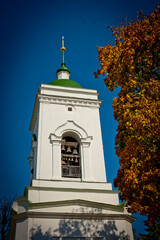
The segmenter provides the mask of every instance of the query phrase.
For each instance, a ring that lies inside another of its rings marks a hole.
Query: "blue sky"
[[[149,14],[155,9],[157,0],[137,0],[133,1],[123,0],[90,0],[74,1],[70,0],[66,1],[42,0],[1,0],[0,7],[1,16],[0,27],[1,38],[0,43],[1,58],[0,59],[1,87],[0,102],[1,116],[0,120],[1,132],[0,147],[1,145],[0,184],[0,198],[4,196],[10,198],[17,197],[23,195],[24,187],[29,185],[30,173],[30,167],[27,159],[30,153],[31,139],[32,134],[29,130],[29,127],[37,91],[41,83],[46,84],[56,79],[56,71],[60,66],[62,59],[60,50],[61,44],[61,37],[65,35],[65,45],[67,50],[65,54],[65,61],[66,65],[71,71],[71,79],[76,81],[85,88],[93,89],[97,89],[100,94],[100,99],[104,101],[100,110],[103,141],[107,176],[108,181],[112,182],[116,175],[118,168],[118,160],[115,154],[114,146],[117,124],[114,120],[112,106],[112,101],[117,92],[111,93],[107,90],[102,78],[95,79],[93,74],[99,67],[97,46],[104,46],[107,44],[114,44],[114,39],[106,27],[120,24],[122,17],[126,22],[130,19],[136,19],[137,11],[143,10],[145,14]],[[139,216],[138,219],[133,225],[139,232],[143,231],[144,227],[141,219]]]

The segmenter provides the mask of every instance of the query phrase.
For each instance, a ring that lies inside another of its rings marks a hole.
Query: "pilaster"
[[[52,178],[55,179],[60,179],[61,177],[61,137],[58,137],[53,134],[51,134],[50,139],[51,139],[52,147]]]

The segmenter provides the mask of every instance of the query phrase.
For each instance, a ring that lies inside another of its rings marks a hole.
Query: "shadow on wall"
[[[50,227],[44,234],[42,231],[41,225],[33,227],[30,231],[30,239],[33,240],[105,240],[103,239],[112,240],[128,240],[130,239],[128,235],[126,235],[124,229],[123,231],[119,233],[115,224],[115,221],[108,221],[107,223],[103,223],[102,220],[87,220],[67,219],[63,219],[65,220],[60,220],[59,224],[59,228],[51,231]]]

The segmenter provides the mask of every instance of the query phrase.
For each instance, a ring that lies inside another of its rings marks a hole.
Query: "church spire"
[[[64,62],[64,53],[66,50],[65,46],[64,45],[64,35],[62,38],[62,46],[60,50],[61,50],[62,54],[62,61],[61,68],[57,69],[57,70],[56,74],[58,79],[69,79],[70,75],[70,71],[67,67],[66,69],[66,66]]]
[[[64,64],[64,53],[66,50],[66,48],[64,46],[64,35],[62,38],[62,46],[60,50],[61,50],[62,54],[62,64]]]

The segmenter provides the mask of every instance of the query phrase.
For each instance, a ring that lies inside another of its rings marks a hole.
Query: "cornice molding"
[[[102,104],[102,100],[96,100],[80,98],[69,97],[55,96],[52,95],[52,96],[49,95],[37,94],[35,102],[34,108],[30,125],[30,129],[33,133],[33,131],[37,117],[38,113],[39,105],[39,103],[59,104],[64,105],[79,106],[95,108],[100,108],[101,104]]]
[[[122,206],[109,204],[105,203],[91,201],[79,199],[74,199],[72,200],[66,200],[60,201],[48,202],[30,203],[29,208],[29,209],[33,210],[34,209],[48,208],[52,207],[56,207],[71,206],[76,205],[85,207],[90,208],[95,208],[103,210],[107,210],[119,212],[124,213],[124,208]]]
[[[80,98],[69,97],[55,96],[46,95],[38,94],[38,98],[39,102],[54,104],[71,105],[78,106],[89,107],[100,108],[100,106],[102,102],[101,100],[95,100]]]
[[[62,92],[67,93],[65,92],[73,93],[77,93],[91,95],[93,96],[94,94],[97,98],[99,95],[100,94],[96,92],[98,91],[94,89],[78,88],[67,87],[61,86],[51,85],[45,84],[41,84],[41,86],[39,88],[39,93],[41,93],[41,90],[53,91],[60,92],[58,91]]]
[[[97,213],[99,214],[87,213],[76,213],[78,212],[72,213],[66,213],[48,212],[44,212],[26,211],[28,212],[18,214],[11,217],[17,220],[19,219],[36,218],[40,218],[57,219],[93,219],[98,220],[96,219],[103,220],[125,220],[131,223],[136,220],[135,219],[135,218],[127,214],[105,214]]]
[[[69,188],[53,187],[45,187],[31,186],[27,186],[26,188],[25,186],[25,191],[27,191],[28,193],[29,190],[34,191],[32,190],[43,191],[58,191],[71,192],[69,191],[73,192],[71,191],[78,192],[94,192],[92,193],[96,192],[110,194],[119,194],[119,190],[111,190],[95,189],[91,189],[85,188],[87,189],[83,188],[84,189],[80,188]]]

